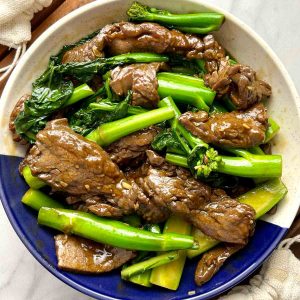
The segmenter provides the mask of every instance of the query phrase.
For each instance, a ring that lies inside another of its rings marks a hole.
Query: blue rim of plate
[[[6,187],[3,179],[2,178],[9,173],[5,167],[12,164],[16,166],[11,170],[12,180],[22,181],[21,177],[15,174],[16,167],[20,161],[20,158],[4,155],[0,155],[0,197],[5,211],[12,226],[23,243],[30,252],[37,260],[41,264],[56,277],[77,290],[89,296],[104,300],[121,299],[128,300],[128,297],[116,298],[102,293],[90,288],[86,287],[72,279],[69,278],[70,273],[59,271],[54,265],[49,263],[46,258],[41,255],[35,246],[30,243],[19,220],[13,213],[13,211],[9,203],[8,187]],[[213,289],[202,294],[187,295],[183,298],[177,298],[176,292],[169,292],[171,297],[164,297],[161,299],[191,299],[196,300],[205,299],[209,299],[218,295],[233,287],[246,278],[259,267],[275,248],[284,236],[288,229],[262,221],[257,224],[264,232],[276,234],[270,243],[266,239],[266,250],[253,262],[246,268],[231,280]],[[20,199],[18,199],[21,209],[24,209],[28,213],[26,210],[29,210],[32,215],[34,212],[21,204]],[[160,291],[166,293],[166,289],[156,288],[156,293]],[[145,296],[146,296],[149,289],[144,288]],[[48,231],[44,227],[42,230]],[[151,300],[155,298],[147,298]],[[222,275],[222,268],[220,271]],[[99,276],[99,282],[101,279]]]

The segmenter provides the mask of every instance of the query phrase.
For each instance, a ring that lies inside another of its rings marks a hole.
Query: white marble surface
[[[1,205],[0,207],[0,299],[5,300],[38,300],[43,299],[47,300],[76,299],[92,299],[69,287],[54,277],[34,259],[21,242],[13,230],[7,218]],[[206,2],[217,5],[238,17],[260,34],[275,51],[285,65],[296,85],[299,93],[300,91],[300,75],[297,70],[300,65],[299,61],[300,49],[300,37],[299,33],[300,23],[299,12],[300,14],[300,1],[295,0],[212,0]]]

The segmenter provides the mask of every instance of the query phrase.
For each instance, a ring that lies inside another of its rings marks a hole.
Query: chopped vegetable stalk
[[[243,177],[254,178],[258,177],[263,178],[269,178],[280,177],[282,172],[282,157],[279,155],[254,155],[247,157],[249,158],[237,157],[233,157],[221,155],[222,163],[218,165],[215,171],[226,174],[231,175]],[[186,157],[176,154],[166,153],[166,161],[179,166],[183,167],[188,168],[188,161]]]
[[[151,275],[150,281],[151,283],[168,289],[175,290],[178,288],[182,274],[186,258],[186,250],[178,250],[179,257],[177,260],[153,269]],[[187,222],[181,218],[177,216],[171,216],[167,221],[164,228],[164,233],[168,233],[170,232],[184,234],[190,234],[191,230],[191,225]]]
[[[34,189],[30,188],[23,196],[21,201],[28,206],[38,211],[39,209],[43,207],[56,208],[64,208],[63,204],[53,199],[44,193]]]
[[[119,221],[99,217],[95,215],[88,213],[72,210],[47,208],[43,208],[40,209],[38,217],[38,223],[70,234],[74,234],[94,241],[126,249],[152,251],[164,251],[184,249],[197,248],[197,245],[195,245],[191,236],[171,233],[165,234],[160,234],[148,232],[128,225]]]
[[[143,5],[137,2],[134,2],[127,12],[130,21],[145,21],[156,22],[172,28],[175,28],[182,31],[191,33],[204,34],[208,33],[215,30],[218,30],[222,24],[224,20],[224,15],[218,13],[212,12],[206,12],[187,14],[173,14],[168,11],[154,8]]]
[[[45,186],[46,186],[45,182],[40,179],[37,177],[32,175],[31,171],[29,167],[30,166],[25,166],[22,171],[22,174],[27,184],[33,189],[39,189]]]
[[[107,123],[101,125],[96,129],[87,135],[86,138],[97,143],[102,146],[106,146],[117,140],[134,132],[148,127],[166,120],[170,119],[174,117],[174,113],[172,109],[166,107],[164,108],[160,108],[136,115],[131,116],[115,121]]]
[[[150,283],[151,269],[150,269],[146,271],[145,272],[136,274],[137,275],[130,276],[127,280],[136,284],[138,284],[146,287],[150,287],[153,285]],[[153,233],[160,233],[160,227],[156,224],[147,224],[143,226],[143,229]],[[140,255],[145,255],[146,257],[149,252],[142,251],[144,252],[140,252]]]
[[[279,124],[273,119],[271,118],[268,119],[269,126],[266,132],[264,143],[266,143],[268,142],[279,132],[280,128]]]
[[[202,85],[197,86],[195,85],[193,77],[182,75],[177,74],[174,78],[168,75],[166,77],[165,73],[160,73],[157,75],[158,83],[158,92],[161,98],[171,96],[174,101],[185,104],[189,104],[201,110],[209,111],[209,107],[212,103],[214,99],[215,95],[214,91]],[[176,78],[180,76],[183,79]],[[189,80],[185,78],[190,77]]]
[[[254,208],[256,212],[256,219],[261,217],[281,200],[284,198],[287,193],[287,189],[280,179],[276,178],[262,184],[242,195],[236,199],[242,203],[247,204]],[[199,244],[199,249],[195,250],[188,250],[187,254],[190,259],[201,254],[213,247],[220,242],[205,235],[198,229],[193,228],[193,235],[195,239]]]
[[[121,275],[122,279],[126,279],[130,278],[130,277],[140,273],[143,273],[154,268],[168,263],[178,259],[179,255],[178,251],[171,251],[173,252],[168,252],[154,257],[149,259],[130,266],[126,268],[121,271]]]
[[[161,72],[158,74],[160,79],[169,80],[172,82],[176,82],[181,83],[184,81],[184,84],[196,87],[203,87],[207,88],[205,85],[204,80],[201,78],[176,73],[168,72]]]
[[[88,107],[92,110],[106,111],[110,112],[115,110],[117,106],[117,104],[113,103],[100,102],[96,103],[91,103]],[[148,110],[138,106],[129,106],[128,109],[128,115],[136,115],[142,113],[149,111]]]
[[[81,100],[90,96],[94,94],[93,90],[86,84],[83,84],[75,88],[71,96],[66,102],[63,106],[64,107],[72,105]]]

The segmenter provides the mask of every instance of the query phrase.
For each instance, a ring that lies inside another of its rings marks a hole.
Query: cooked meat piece
[[[198,36],[189,34],[185,34],[176,30],[170,30],[158,24],[148,22],[137,24],[129,22],[121,22],[119,23],[111,24],[104,27],[98,35],[91,40],[66,52],[62,58],[63,63],[75,61],[89,61],[103,56],[103,50],[107,50],[111,55],[115,55],[133,52],[175,53],[191,58],[203,58],[208,61],[220,59],[225,56],[225,50],[217,43],[212,35],[208,35],[202,39]]]
[[[254,222],[255,212],[253,208],[247,205],[239,203],[239,202],[227,196],[222,196],[217,201],[209,203],[200,207],[198,210],[190,212],[190,219],[193,225],[198,228],[207,235],[221,241],[245,245],[248,241],[248,239],[253,233],[255,221]]]
[[[155,23],[146,22],[140,24],[136,24],[128,22],[122,22],[110,25],[109,25],[103,29],[107,37],[108,50],[113,55],[131,52],[142,52],[169,53],[176,53],[191,58],[204,58],[209,60],[221,58],[225,56],[225,51],[214,39],[212,35],[210,35],[203,39],[195,35],[185,34],[176,30],[170,30],[162,26]]]
[[[108,272],[121,266],[130,260],[135,257],[135,253],[132,251],[101,244],[79,237],[63,234],[59,234],[54,237],[55,240],[56,254],[58,261],[58,268],[65,270],[80,273],[101,273]]]
[[[222,146],[244,148],[249,148],[263,143],[268,125],[267,113],[265,107],[261,104],[256,104],[255,106],[243,112],[234,111],[229,113],[218,114],[214,114],[210,116],[204,111],[194,112],[196,113],[190,112],[185,113],[180,117],[180,121],[187,129],[207,143],[211,143],[218,146]]]
[[[145,129],[122,138],[108,146],[105,150],[109,153],[111,160],[121,167],[125,167],[127,166],[134,167],[138,165],[145,160],[146,156],[146,152],[150,147],[153,140],[159,131],[159,128],[152,126],[152,127]]]
[[[224,244],[205,253],[200,260],[197,266],[195,273],[195,283],[199,286],[209,281],[213,276],[220,268],[228,258],[242,248],[243,248],[243,245],[229,244]]]
[[[153,63],[145,64],[133,64],[128,66],[122,67],[116,67],[111,73],[111,79],[110,86],[115,93],[120,96],[126,95],[129,90],[132,90],[132,105],[145,107],[148,108],[152,108],[157,107],[157,104],[160,98],[157,91],[158,87],[158,81],[156,77],[156,73],[160,70],[168,68],[165,63]]]
[[[248,66],[243,65],[239,64],[234,65],[230,65],[228,58],[221,58],[218,62],[214,69],[209,70],[209,73],[205,77],[205,81],[206,85],[210,87],[218,93],[218,96],[221,96],[225,94],[228,94],[231,100],[237,109],[246,109],[254,104],[271,95],[271,86],[264,81],[256,79],[256,75],[255,71]]]
[[[75,47],[68,51],[64,54],[62,59],[62,63],[77,62],[91,61],[96,59],[99,58],[104,57],[104,54],[103,49],[105,45],[105,35],[103,35],[100,31],[100,33],[90,40],[82,44]]]
[[[14,122],[19,113],[24,110],[24,102],[30,98],[30,96],[29,94],[25,94],[18,100],[12,112],[11,112],[9,124],[9,128],[12,133],[13,140],[16,142],[21,142],[21,144],[25,144],[28,142],[26,141],[16,133],[16,130]]]
[[[120,191],[116,189],[116,185],[125,178],[117,166],[111,161],[107,153],[95,143],[87,140],[80,135],[72,131],[69,127],[66,119],[59,119],[47,123],[45,129],[39,132],[36,137],[36,143],[30,150],[25,159],[25,163],[29,166],[33,174],[51,186],[54,191],[63,191],[73,196],[106,194],[110,195],[114,194],[119,195]]]
[[[209,186],[193,178],[189,171],[174,166],[164,162],[160,166],[156,156],[153,152],[148,150],[147,154],[150,158],[132,177],[148,198],[159,207],[163,207],[172,213],[180,215],[186,218],[196,227],[208,235],[219,240],[234,243],[243,244],[247,243],[249,236],[253,233],[255,212],[249,205],[242,204],[227,196],[225,192],[219,189],[212,190]],[[151,164],[153,157],[155,164]]]

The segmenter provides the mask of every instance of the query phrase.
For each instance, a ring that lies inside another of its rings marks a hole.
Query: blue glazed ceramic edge
[[[37,250],[27,239],[22,228],[21,227],[17,218],[13,214],[8,201],[8,196],[5,192],[3,177],[4,177],[2,165],[8,158],[13,158],[12,156],[0,155],[0,198],[6,213],[12,226],[23,243],[30,252],[37,260],[41,264],[56,277],[77,290],[89,296],[104,300],[119,299],[98,292],[90,288],[85,287],[81,284],[79,284],[53,267]],[[268,230],[273,230],[277,231],[277,235],[269,245],[265,252],[259,258],[255,263],[253,263],[237,276],[233,279],[222,285],[207,292],[193,296],[188,296],[180,299],[200,300],[209,299],[222,293],[236,285],[247,277],[257,269],[276,247],[288,229],[270,223],[262,222],[269,225]],[[175,295],[170,293],[170,299],[173,299]],[[130,300],[127,297],[123,297],[122,300]]]

